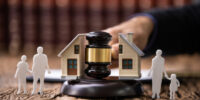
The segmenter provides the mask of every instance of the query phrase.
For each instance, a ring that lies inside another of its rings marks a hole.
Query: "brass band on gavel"
[[[94,62],[107,63],[111,62],[111,48],[86,48],[86,56],[85,54],[86,58],[85,60],[88,64],[90,62]]]

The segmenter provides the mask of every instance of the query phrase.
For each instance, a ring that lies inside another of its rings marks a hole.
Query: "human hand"
[[[117,59],[118,57],[118,33],[122,33],[124,34],[132,32],[134,33],[133,37],[133,41],[139,48],[143,50],[145,47],[148,41],[149,36],[153,29],[153,25],[154,26],[152,21],[149,17],[143,16],[139,16],[135,17],[127,21],[115,26],[109,28],[102,31],[104,31],[110,33],[112,35],[112,39],[110,43],[109,43],[112,47],[112,58]]]
[[[165,78],[169,79],[168,75],[166,74],[165,73]]]

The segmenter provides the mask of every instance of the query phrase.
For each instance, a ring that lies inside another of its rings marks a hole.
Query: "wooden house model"
[[[144,54],[133,42],[133,33],[130,33],[126,34],[119,34],[119,56],[118,60],[119,66],[119,78],[122,79],[128,79],[139,78],[141,76],[140,61],[140,56],[143,56]]]
[[[71,79],[75,79],[78,77],[82,77],[84,76],[85,62],[85,43],[86,39],[85,38],[85,34],[78,34],[58,55],[61,59],[61,66],[62,74],[62,78]],[[119,79],[131,79],[136,78],[141,76],[140,69],[140,56],[142,56],[145,54],[133,43],[132,36],[133,38],[133,33],[129,33],[127,34],[119,34],[119,75]]]
[[[76,79],[78,77],[82,77],[83,73],[84,73],[85,59],[85,47],[84,43],[85,39],[85,34],[79,34],[58,54],[58,58],[59,56],[61,59],[61,66],[62,74],[62,78],[72,79]]]

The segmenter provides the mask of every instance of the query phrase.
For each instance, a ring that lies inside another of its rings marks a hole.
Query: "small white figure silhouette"
[[[24,54],[21,58],[21,62],[20,60],[17,65],[17,69],[15,74],[15,78],[18,78],[18,89],[17,93],[18,95],[21,91],[21,86],[23,86],[24,92],[25,95],[27,93],[26,86],[26,80],[27,72],[31,72],[30,73],[32,72],[28,69],[28,63],[26,61],[27,58]]]
[[[170,92],[170,99],[173,100],[175,99],[175,93],[178,89],[179,86],[180,88],[180,82],[177,80],[176,75],[177,74],[171,74],[171,77],[166,79],[172,80],[171,81],[170,86],[170,88],[169,86]]]
[[[40,79],[40,91],[39,89],[40,95],[43,95],[44,79],[45,74],[45,70],[48,69],[48,73],[50,73],[48,62],[48,58],[47,58],[46,54],[43,54],[43,47],[38,47],[37,50],[37,55],[36,53],[33,57],[33,64],[32,68],[33,74],[33,88],[32,95],[36,93],[36,91],[38,79]]]
[[[160,98],[160,93],[162,81],[163,75],[164,72],[165,76],[165,77],[169,77],[168,76],[164,67],[165,61],[165,59],[160,55],[162,55],[162,51],[161,50],[157,50],[156,52],[156,56],[152,59],[152,65],[150,70],[148,74],[149,77],[151,74],[152,78],[152,98],[155,98],[155,96],[158,98]]]

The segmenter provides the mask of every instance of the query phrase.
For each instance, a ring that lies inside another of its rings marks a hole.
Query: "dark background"
[[[63,48],[79,33],[83,33],[100,30],[116,25],[123,21],[127,20],[132,14],[149,10],[153,8],[159,8],[166,9],[172,7],[179,7],[197,2],[194,0],[0,0],[0,54],[4,54],[17,55],[24,53],[28,55],[36,52],[36,47],[40,45],[44,47],[46,53],[50,55],[50,54],[57,55],[59,51]]]

